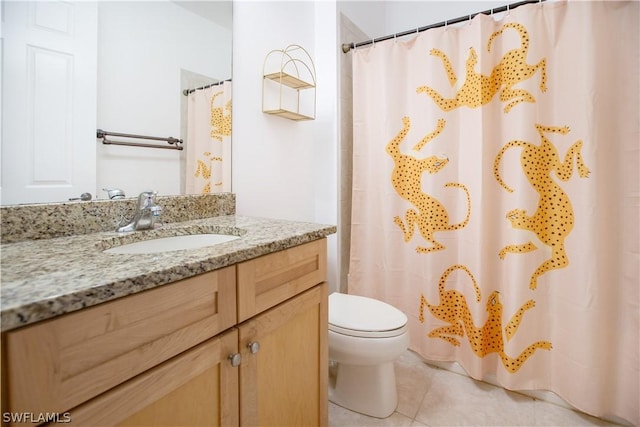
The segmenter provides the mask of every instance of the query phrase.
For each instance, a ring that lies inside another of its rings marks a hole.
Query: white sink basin
[[[191,235],[184,235],[158,238],[137,242],[127,244],[110,248],[102,252],[114,254],[147,254],[188,249],[196,249],[215,245],[238,239],[239,236],[220,234],[193,234]]]

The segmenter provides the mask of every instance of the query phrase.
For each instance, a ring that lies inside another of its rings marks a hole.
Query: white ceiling
[[[232,0],[174,0],[174,3],[219,25],[224,27],[231,31],[232,29]]]

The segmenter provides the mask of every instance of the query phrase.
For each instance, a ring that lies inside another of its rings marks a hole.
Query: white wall
[[[199,16],[169,1],[114,2],[98,2],[98,96],[97,127],[104,130],[123,133],[180,138],[181,68],[222,80],[231,77],[231,31]],[[127,196],[135,196],[142,190],[153,189],[164,195],[179,194],[181,188],[180,151],[118,146],[99,144],[97,152],[97,193],[100,198],[107,197],[101,188],[116,187],[125,190]]]
[[[336,21],[335,2],[305,2],[243,1],[234,1],[233,20],[233,78],[234,84],[232,190],[237,196],[237,214],[243,215],[335,224],[337,220],[336,105],[337,101],[336,41]],[[267,54],[274,49],[283,49],[291,44],[297,44],[305,48],[314,60],[317,74],[316,120],[299,122],[261,113],[263,63]],[[336,235],[329,237],[329,283],[335,287],[336,263]]]
[[[313,158],[315,121],[296,122],[265,114],[261,112],[263,63],[267,54],[274,49],[282,49],[291,44],[299,44],[315,58],[314,8],[312,3],[300,2],[266,2],[236,1],[234,5],[233,51],[234,55],[233,72],[234,85],[232,189],[237,195],[237,210],[238,214],[310,221],[314,219],[314,208],[313,181],[314,177]]]
[[[338,155],[337,135],[338,131],[338,64],[337,21],[336,3],[329,1],[315,2],[316,23],[315,28],[315,59],[319,85],[317,93],[317,114],[314,133],[314,183],[315,205],[315,220],[320,222],[336,224],[337,219]]]
[[[339,173],[338,150],[338,59],[341,52],[338,48],[337,35],[337,16],[336,3],[332,1],[316,2],[315,46],[318,78],[318,82],[323,86],[318,87],[317,99],[318,107],[314,135],[314,188],[315,210],[314,220],[318,222],[337,225],[339,212],[338,201]],[[328,279],[331,292],[338,290],[339,275],[338,250],[338,235],[334,234],[328,238]]]
[[[386,11],[388,2],[377,0],[372,0],[368,1],[338,1],[338,8],[341,13],[348,17],[351,22],[355,25],[370,38],[382,37],[388,34],[385,22]],[[365,40],[350,40],[350,42],[360,42]]]

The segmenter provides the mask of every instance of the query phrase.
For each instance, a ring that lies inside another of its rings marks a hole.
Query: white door
[[[3,1],[2,101],[1,182],[0,201],[2,205],[24,203],[65,201],[86,192],[96,194],[96,101],[97,71],[97,3],[84,1]]]

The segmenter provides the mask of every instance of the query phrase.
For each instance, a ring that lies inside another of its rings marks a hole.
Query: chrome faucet
[[[138,205],[137,210],[133,218],[124,225],[120,226],[115,230],[118,232],[126,232],[153,228],[154,223],[157,217],[159,217],[162,211],[162,207],[156,204],[156,198],[157,192],[153,191],[143,191],[138,197]]]

